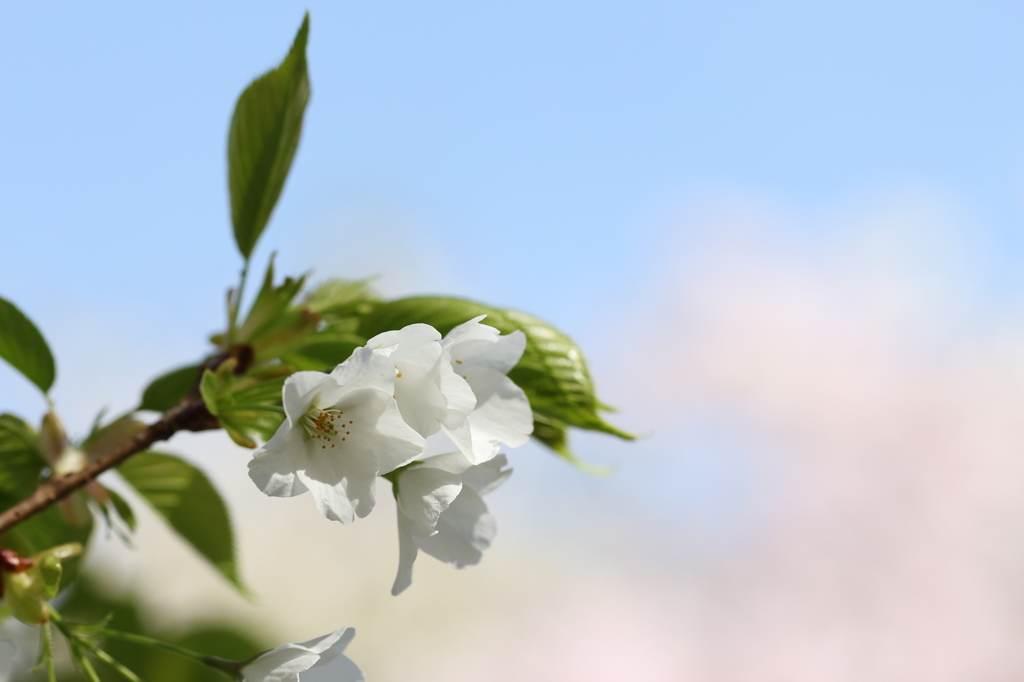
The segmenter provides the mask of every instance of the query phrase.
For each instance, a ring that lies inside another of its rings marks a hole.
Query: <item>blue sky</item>
[[[475,295],[573,322],[580,294],[592,304],[629,287],[664,237],[649,216],[678,196],[717,186],[749,188],[810,209],[896,184],[933,186],[979,218],[979,239],[998,242],[995,252],[1019,246],[1024,62],[1019,32],[1022,10],[1011,3],[684,3],[529,2],[493,4],[439,2],[427,4],[312,3],[311,70],[314,94],[293,174],[260,256],[277,247],[284,265],[303,270],[320,235],[309,233],[332,216],[386,209],[414,216],[423,239],[456,256],[453,267]],[[58,4],[0,10],[4,144],[0,167],[0,208],[6,251],[20,255],[0,269],[0,288],[44,321],[46,296],[77,302],[157,297],[175,316],[193,310],[209,325],[236,262],[229,236],[224,181],[224,139],[232,102],[246,82],[283,55],[305,6],[289,2],[260,7],[237,3],[97,8]]]

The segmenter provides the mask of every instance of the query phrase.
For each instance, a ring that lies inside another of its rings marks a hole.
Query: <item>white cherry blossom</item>
[[[287,498],[310,491],[320,512],[328,519],[349,523],[356,517],[365,517],[374,507],[375,478],[409,462],[423,451],[425,440],[403,420],[394,398],[395,369],[388,355],[363,347],[355,350],[351,357],[329,374],[317,372],[297,372],[286,380],[283,389],[283,401],[286,418],[272,439],[256,451],[249,465],[249,476],[266,495]]]
[[[411,584],[413,564],[420,550],[458,569],[480,562],[483,551],[489,547],[496,533],[496,524],[481,497],[502,484],[511,474],[505,455],[498,455],[484,463],[475,465],[460,451],[426,459],[400,471],[394,478],[395,494],[398,508],[399,568],[392,589],[393,596],[399,594]]]
[[[533,430],[533,417],[529,401],[522,389],[506,376],[519,361],[526,347],[526,336],[519,330],[504,336],[496,328],[479,323],[486,316],[479,316],[452,329],[441,342],[454,371],[468,383],[475,396],[475,407],[462,424],[444,429],[459,448],[476,464],[486,461],[495,455],[501,442],[512,448],[525,444]]]
[[[333,633],[301,643],[285,644],[263,654],[242,669],[242,682],[366,682],[362,671],[342,652],[355,636],[354,628],[341,628]]]
[[[395,368],[394,396],[402,416],[409,425],[424,437],[437,433],[443,425],[447,429],[455,429],[463,425],[477,402],[468,383],[453,371],[441,345],[441,334],[429,324],[416,323],[398,330],[381,333],[369,340],[366,346],[388,355]]]

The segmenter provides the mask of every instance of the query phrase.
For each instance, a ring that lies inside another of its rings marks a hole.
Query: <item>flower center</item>
[[[320,409],[313,406],[302,419],[302,424],[310,438],[321,441],[321,449],[327,449],[328,445],[332,448],[336,447],[338,441],[346,441],[346,436],[351,434],[349,430],[354,421],[344,419],[344,411],[336,409]]]

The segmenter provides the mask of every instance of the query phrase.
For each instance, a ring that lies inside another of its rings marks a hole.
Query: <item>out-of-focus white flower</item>
[[[454,371],[468,383],[475,396],[475,407],[463,423],[444,430],[475,465],[485,461],[497,454],[499,442],[511,447],[517,447],[527,442],[533,430],[533,415],[528,399],[522,389],[506,376],[519,361],[526,347],[526,338],[523,332],[518,330],[503,337],[496,328],[479,323],[486,316],[479,316],[452,329],[441,342]]]
[[[342,653],[355,634],[354,628],[341,628],[333,633],[301,643],[291,643],[280,646],[260,656],[241,670],[242,682],[365,682],[365,677],[359,668]]]
[[[443,425],[446,429],[455,429],[463,425],[476,403],[473,391],[465,380],[454,372],[442,348],[440,333],[430,325],[419,323],[406,326],[400,330],[381,333],[369,340],[366,346],[388,355],[395,368],[394,396],[402,416],[409,425],[424,437],[437,433]]]
[[[326,517],[346,524],[369,513],[373,508],[376,477],[412,460],[423,451],[425,440],[404,421],[394,398],[395,369],[388,355],[363,347],[355,350],[351,357],[329,374],[317,372],[297,372],[286,380],[283,389],[283,402],[286,419],[271,440],[257,450],[249,464],[249,475],[260,489],[269,496],[288,497],[310,491],[319,510]]]
[[[496,524],[481,497],[502,484],[512,472],[504,455],[499,455],[482,464],[474,465],[461,451],[429,458],[400,471],[394,479],[395,492],[398,508],[399,547],[400,551],[398,572],[392,590],[393,595],[399,594],[411,584],[412,568],[419,549],[458,569],[478,563],[496,534]]]

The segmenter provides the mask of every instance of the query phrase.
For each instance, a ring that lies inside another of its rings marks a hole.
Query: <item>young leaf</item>
[[[231,123],[228,141],[229,184],[234,234],[240,253],[247,260],[266,225],[281,192],[298,144],[305,110],[310,94],[306,60],[306,46],[309,28],[309,17],[307,13],[288,54],[279,66],[253,81],[239,97]]]
[[[597,398],[583,354],[573,341],[550,324],[521,312],[496,309],[463,299],[432,297],[417,297],[397,300],[377,305],[361,319],[359,333],[368,338],[378,333],[418,322],[429,323],[444,335],[455,326],[479,315],[488,315],[484,322],[506,334],[518,329],[526,334],[527,344],[522,360],[509,373],[509,377],[526,392],[535,416],[535,428],[540,441],[566,458],[571,460],[564,431],[569,426],[607,433],[626,440],[634,437],[614,427],[602,419],[597,412],[607,409]],[[554,433],[544,427],[558,427],[562,433]]]
[[[274,260],[272,256],[262,286],[235,338],[237,342],[249,345],[254,353],[256,362],[276,357],[294,347],[305,343],[308,337],[315,332],[322,317],[305,306],[296,306],[291,304],[305,283],[305,275],[296,279],[287,276],[280,286],[274,285]]]
[[[285,365],[270,365],[254,369],[242,376],[234,375],[235,359],[228,359],[215,370],[206,370],[201,381],[201,394],[208,410],[216,416],[228,435],[239,445],[250,448],[256,448],[256,439],[269,440],[284,419],[281,394],[284,380],[295,371],[292,367]]]
[[[170,371],[152,381],[145,389],[138,409],[164,412],[174,406],[190,393],[196,385],[199,378],[200,365],[191,365]]]
[[[219,494],[204,474],[193,466],[176,456],[154,452],[142,452],[128,459],[117,469],[120,474],[168,523],[178,534],[190,544],[236,587],[244,589],[239,579],[235,557],[233,532],[227,509]]]
[[[19,309],[6,299],[0,298],[0,356],[32,382],[44,393],[48,392],[55,379],[55,363],[50,350],[44,338],[35,326]]]

